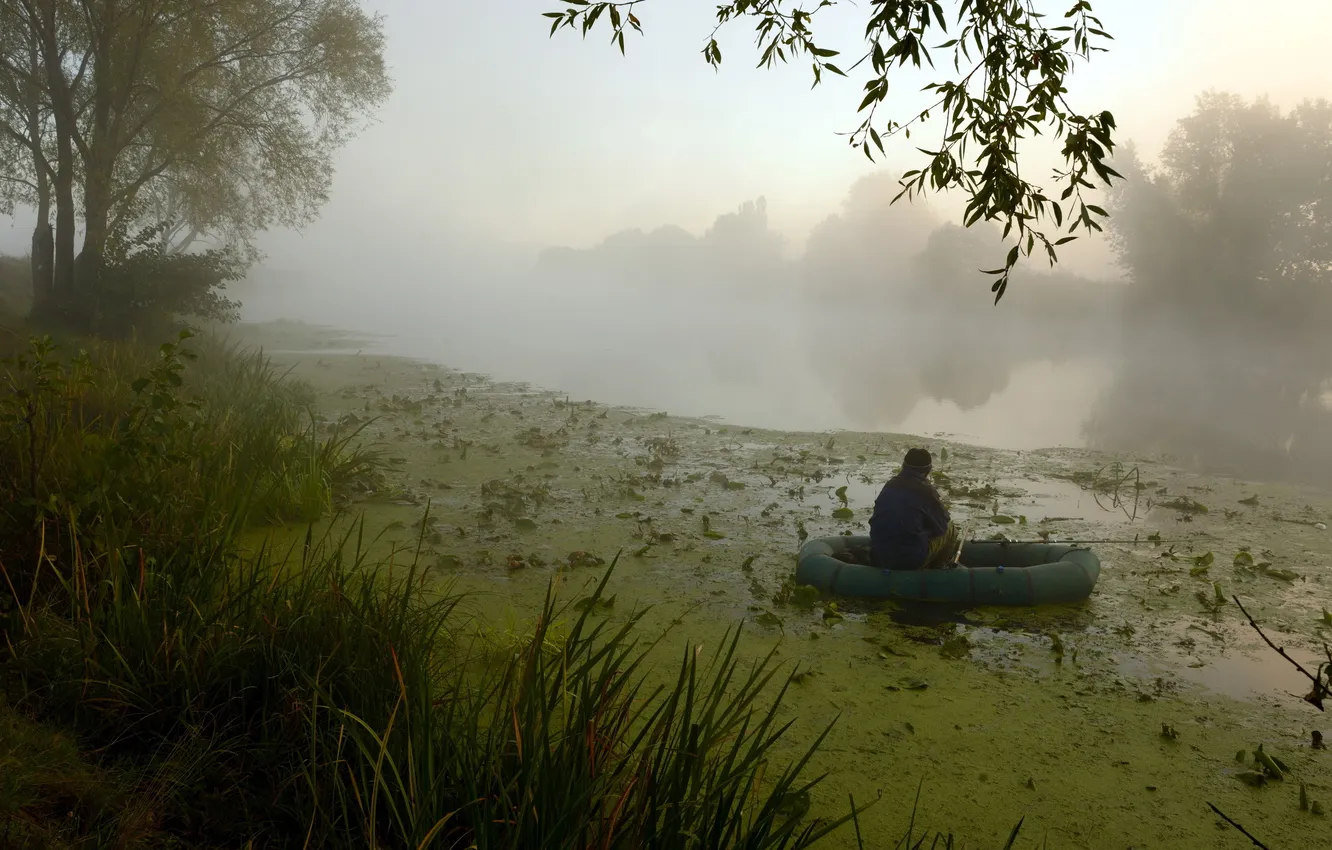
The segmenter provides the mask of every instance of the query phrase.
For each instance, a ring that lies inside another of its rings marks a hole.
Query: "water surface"
[[[559,390],[575,398],[662,410],[685,416],[713,416],[730,423],[784,430],[847,430],[942,434],[972,443],[1014,449],[1084,445],[1082,426],[1094,400],[1110,379],[1109,369],[1095,344],[1071,344],[1039,328],[996,331],[986,318],[895,316],[882,309],[814,305],[797,293],[775,293],[758,301],[703,288],[668,293],[594,286],[542,290],[509,280],[476,287],[445,283],[406,290],[400,285],[363,282],[361,290],[338,291],[318,281],[285,280],[242,290],[245,320],[294,319],[381,335],[366,350],[421,359]]]

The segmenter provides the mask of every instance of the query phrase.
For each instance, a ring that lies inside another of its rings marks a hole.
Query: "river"
[[[813,307],[798,294],[774,293],[747,297],[698,286],[671,291],[563,285],[557,291],[516,279],[472,285],[445,280],[428,283],[362,280],[340,286],[312,279],[287,278],[238,290],[244,321],[287,319],[331,325],[370,335],[366,350],[431,361],[504,380],[521,380],[586,399],[779,430],[846,430],[941,434],[971,443],[1018,450],[1084,444],[1082,426],[1093,402],[1111,378],[1109,365],[1093,346],[1056,346],[1054,351],[994,344],[978,321],[920,320],[850,305]]]

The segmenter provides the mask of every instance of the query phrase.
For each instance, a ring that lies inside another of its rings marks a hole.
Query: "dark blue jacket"
[[[876,567],[895,569],[916,569],[923,566],[928,556],[928,541],[946,532],[950,517],[933,485],[925,478],[913,472],[900,472],[884,486],[876,500],[873,514],[869,522],[873,562]]]

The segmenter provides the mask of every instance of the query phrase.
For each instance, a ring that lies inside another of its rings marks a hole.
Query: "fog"
[[[1113,215],[1111,232],[1066,246],[1056,269],[1025,261],[998,306],[980,269],[1001,265],[1006,246],[993,227],[959,228],[961,197],[891,204],[900,171],[920,165],[915,140],[899,140],[880,163],[869,163],[835,134],[855,127],[860,83],[833,79],[810,91],[807,67],[756,70],[743,21],[726,32],[723,70],[715,74],[697,55],[711,24],[712,4],[643,4],[644,37],[631,40],[624,58],[597,37],[547,36],[541,13],[557,3],[461,4],[369,3],[384,12],[396,92],[376,125],[360,135],[339,158],[333,194],[319,221],[303,233],[266,233],[263,264],[233,292],[248,319],[293,318],[383,335],[375,348],[557,389],[575,396],[766,427],[940,432],[1013,449],[1086,443],[1138,455],[1165,452],[1211,469],[1332,484],[1326,393],[1332,373],[1327,192],[1332,175],[1332,121],[1318,99],[1332,94],[1332,63],[1317,61],[1332,10],[1314,1],[1279,3],[1281,15],[1255,16],[1240,2],[1104,0],[1096,8],[1116,44],[1074,75],[1069,94],[1076,108],[1109,108],[1118,118],[1126,186],[1103,199]],[[828,43],[851,50],[858,42],[865,7],[839,4],[823,19]],[[923,103],[917,89],[934,75],[905,69],[891,106],[904,116]],[[1057,162],[1055,142],[1041,137],[1023,154],[1027,173],[1047,173]],[[27,239],[21,215],[5,243]]]

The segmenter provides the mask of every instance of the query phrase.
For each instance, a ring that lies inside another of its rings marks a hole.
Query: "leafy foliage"
[[[142,228],[133,237],[119,231],[110,240],[96,287],[89,295],[94,300],[92,329],[106,336],[122,336],[136,330],[146,335],[160,335],[180,318],[186,317],[211,322],[231,322],[239,319],[239,304],[224,297],[222,293],[226,283],[243,278],[247,263],[235,249],[225,248],[193,253],[174,252],[161,238],[168,226],[166,222]]]
[[[74,545],[76,533],[106,561],[129,557],[144,549],[164,554],[219,534],[226,536],[259,519],[315,519],[331,507],[335,493],[374,481],[376,455],[348,444],[349,436],[336,431],[324,437],[300,426],[304,399],[299,385],[280,383],[269,364],[258,355],[213,351],[201,368],[187,369],[197,354],[185,345],[191,335],[184,331],[177,340],[148,353],[133,345],[106,345],[67,356],[48,338],[33,339],[27,351],[0,363],[0,541],[0,562],[10,565],[10,580],[23,587],[36,582],[43,567],[29,552],[41,548],[49,557],[60,558]]]
[[[356,0],[223,0],[201,6],[192,0],[121,4],[81,0],[45,3],[0,0],[0,203],[17,200],[37,206],[40,228],[55,207],[54,251],[47,281],[34,280],[35,293],[69,318],[86,319],[82,295],[103,280],[104,259],[116,232],[158,225],[177,248],[203,233],[244,252],[257,232],[274,225],[295,226],[309,221],[325,199],[332,173],[331,156],[357,130],[359,120],[387,96],[390,86],[383,58],[382,20],[364,11]],[[75,229],[84,232],[76,270]]]
[[[818,43],[814,28],[816,13],[835,4],[836,0],[822,0],[809,12],[780,0],[735,0],[717,7],[717,24],[701,52],[706,62],[717,67],[723,59],[717,36],[722,27],[738,18],[754,18],[762,68],[804,57],[811,62],[815,86],[826,72],[841,76],[869,61],[860,110],[864,118],[848,139],[870,159],[885,153],[885,140],[900,133],[909,139],[912,126],[927,121],[935,111],[944,118],[940,142],[931,148],[919,148],[929,165],[904,173],[898,198],[931,191],[964,190],[968,196],[964,222],[1002,221],[1004,237],[1016,236],[1002,267],[989,270],[996,302],[1003,296],[1020,255],[1030,256],[1039,245],[1054,265],[1057,247],[1074,239],[1076,230],[1100,231],[1106,210],[1083,200],[1082,190],[1096,188],[1090,177],[1108,184],[1119,175],[1107,162],[1114,148],[1115,119],[1108,111],[1080,114],[1067,103],[1065,84],[1076,60],[1106,49],[1098,43],[1111,39],[1087,0],[1076,0],[1058,25],[1049,26],[1030,0],[959,0],[955,31],[951,32],[939,0],[883,0],[873,3],[864,33],[869,48],[846,71],[831,61],[841,53]],[[957,77],[926,85],[938,100],[912,118],[879,120],[878,111],[887,98],[894,68],[935,66],[931,50],[948,52]],[[601,2],[562,0],[568,8],[544,13],[551,21],[551,35],[562,28],[579,28],[585,37],[603,17],[610,23],[613,43],[624,53],[626,29],[642,33],[642,23],[633,9],[645,1]],[[1021,138],[1047,130],[1062,141],[1066,167],[1053,175],[1064,187],[1057,200],[1019,174],[1018,151]],[[1038,225],[1051,217],[1056,228],[1067,226],[1067,235],[1050,237]],[[925,42],[935,32],[950,37],[931,49]]]

